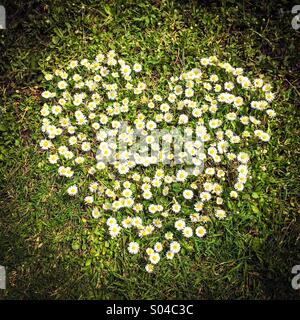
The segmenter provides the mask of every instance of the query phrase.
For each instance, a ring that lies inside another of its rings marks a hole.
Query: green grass
[[[297,46],[300,32],[291,28],[291,6],[288,1],[270,1],[257,4],[253,1],[210,1],[185,3],[178,1],[102,1],[98,0],[80,1],[36,1],[4,1],[8,13],[7,30],[0,32],[1,57],[0,61],[1,115],[0,169],[1,183],[0,222],[0,263],[8,268],[8,288],[0,294],[5,299],[114,299],[283,299],[299,299],[299,292],[291,288],[292,266],[300,263],[299,241],[300,237],[299,212],[299,66]],[[45,158],[37,145],[40,138],[39,94],[41,90],[42,70],[71,59],[92,55],[99,48],[114,49],[125,56],[128,61],[145,60],[154,84],[182,68],[189,66],[200,57],[214,54],[236,66],[244,67],[250,75],[266,74],[277,90],[275,109],[278,115],[271,125],[272,139],[266,149],[268,153],[256,152],[249,192],[244,195],[233,209],[235,213],[224,222],[214,224],[214,232],[195,251],[191,251],[167,264],[161,265],[155,275],[144,273],[144,265],[138,258],[133,259],[124,253],[121,242],[117,244],[105,238],[101,225],[87,223],[79,201],[70,201],[59,188],[59,179],[54,172],[47,169]],[[279,8],[289,12],[280,13]]]

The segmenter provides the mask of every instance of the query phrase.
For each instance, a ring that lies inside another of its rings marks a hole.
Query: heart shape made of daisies
[[[116,238],[125,232],[133,240],[126,245],[129,253],[134,255],[144,251],[147,261],[146,270],[151,273],[161,258],[171,259],[181,251],[181,239],[201,241],[205,237],[212,219],[225,219],[228,213],[226,207],[227,200],[234,201],[244,189],[249,175],[249,162],[252,149],[248,150],[249,142],[268,142],[271,136],[266,132],[267,120],[277,115],[270,105],[274,98],[271,85],[262,78],[248,79],[241,68],[234,68],[228,63],[221,62],[214,56],[200,59],[198,66],[168,80],[168,89],[162,94],[148,88],[141,63],[134,63],[131,67],[112,50],[105,54],[99,53],[92,62],[87,59],[70,61],[66,67],[45,75],[46,82],[42,97],[45,101],[40,112],[43,117],[41,130],[46,137],[40,141],[40,147],[46,152],[49,163],[57,167],[58,175],[62,177],[63,186],[70,197],[80,196],[93,219],[105,218],[109,237]],[[152,242],[153,235],[158,241]]]

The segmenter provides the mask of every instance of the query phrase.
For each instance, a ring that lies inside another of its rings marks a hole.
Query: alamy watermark
[[[4,6],[0,5],[0,29],[6,29],[6,11]]]
[[[292,274],[294,274],[296,275],[292,278],[291,285],[294,290],[299,290],[300,288],[300,265],[297,265],[293,266],[293,267],[291,271]]]
[[[292,27],[294,30],[298,30],[300,27],[300,5],[295,5],[292,9],[292,14],[296,14],[293,18],[291,22],[292,26]]]
[[[300,5],[295,5],[289,10],[285,10],[282,8],[280,8],[279,13],[281,18],[284,16],[290,16],[291,14],[294,15],[294,16],[291,21],[292,28],[295,30],[299,30],[300,28]]]
[[[123,164],[133,167],[136,165],[147,167],[154,164],[160,164],[173,166],[178,165],[184,165],[188,171],[201,173],[203,169],[203,161],[206,157],[204,151],[204,143],[201,137],[201,130],[204,127],[199,127],[195,129],[187,127],[183,129],[174,127],[166,129],[151,128],[150,133],[143,129],[134,129],[125,122],[118,122],[118,126],[113,130],[105,129],[99,130],[96,138],[98,141],[98,148],[96,154],[96,161],[108,164]]]
[[[6,289],[6,271],[5,267],[0,265],[0,289]]]

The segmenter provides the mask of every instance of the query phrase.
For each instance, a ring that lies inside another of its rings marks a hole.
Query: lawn
[[[0,106],[1,110],[0,131],[0,169],[1,183],[0,216],[0,264],[7,267],[7,290],[0,290],[0,299],[300,299],[299,291],[292,289],[292,266],[300,264],[299,149],[299,31],[292,28],[292,4],[288,1],[159,1],[128,1],[74,0],[70,2],[56,0],[10,1],[3,1],[7,14],[6,30],[0,30]],[[45,89],[44,72],[55,69],[74,59],[79,60],[113,49],[130,63],[143,61],[150,88],[161,88],[170,77],[184,69],[192,69],[201,57],[215,56],[245,70],[250,77],[258,77],[263,74],[273,85],[276,98],[272,104],[277,116],[269,123],[270,141],[252,150],[251,178],[246,185],[245,190],[229,209],[232,213],[227,219],[212,224],[211,231],[200,245],[194,247],[187,245],[178,257],[160,264],[153,274],[145,272],[145,263],[140,257],[128,255],[124,237],[119,237],[116,241],[107,236],[104,220],[92,220],[79,199],[70,199],[61,187],[61,179],[49,164],[39,144],[42,138],[40,110],[43,104],[41,94]]]

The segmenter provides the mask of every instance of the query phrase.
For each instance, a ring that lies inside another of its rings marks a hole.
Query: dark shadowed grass
[[[299,32],[291,28],[291,6],[288,1],[255,2],[251,1],[210,1],[185,3],[178,1],[71,1],[18,1],[5,1],[8,13],[7,30],[0,32],[1,57],[0,62],[1,112],[0,130],[2,134],[0,146],[1,173],[0,234],[0,263],[8,268],[8,289],[0,293],[4,299],[71,299],[114,299],[176,299],[299,299],[299,292],[291,288],[292,266],[300,263],[299,240],[300,230],[299,219],[299,64],[297,47]],[[162,264],[154,275],[145,274],[143,261],[127,256],[122,248],[122,238],[118,244],[107,239],[100,225],[88,223],[79,202],[69,200],[60,189],[60,180],[53,171],[48,172],[45,159],[36,144],[40,137],[39,96],[42,70],[68,60],[93,55],[99,48],[114,49],[129,61],[146,60],[146,67],[154,85],[183,67],[189,68],[198,57],[214,54],[236,66],[241,66],[253,75],[265,74],[275,85],[277,96],[275,107],[278,117],[271,124],[272,138],[267,148],[259,149],[252,163],[252,179],[248,185],[249,192],[243,195],[226,221],[213,226],[214,231],[195,251],[186,249],[186,253],[168,264]]]

